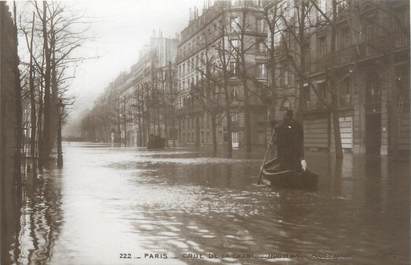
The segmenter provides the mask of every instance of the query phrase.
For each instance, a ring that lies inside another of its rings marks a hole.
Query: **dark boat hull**
[[[316,189],[318,184],[318,175],[308,170],[303,171],[287,170],[283,170],[279,168],[278,160],[275,159],[268,162],[264,165],[262,173],[265,179],[270,182],[271,186],[278,187],[290,188],[307,189]]]

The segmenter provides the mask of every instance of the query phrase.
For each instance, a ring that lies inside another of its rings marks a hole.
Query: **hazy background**
[[[173,37],[180,32],[188,24],[190,8],[197,6],[201,11],[205,0],[148,0],[92,1],[64,1],[65,5],[78,12],[82,12],[90,23],[90,29],[88,33],[93,39],[86,41],[78,51],[80,55],[87,57],[96,57],[96,59],[87,60],[78,67],[76,77],[73,81],[70,90],[70,94],[76,96],[76,102],[71,111],[69,122],[65,127],[65,134],[72,134],[76,129],[74,125],[80,118],[81,113],[92,107],[94,101],[103,91],[105,87],[123,71],[128,71],[130,67],[138,61],[139,52],[148,41],[154,30],[158,33],[160,29],[165,37]]]

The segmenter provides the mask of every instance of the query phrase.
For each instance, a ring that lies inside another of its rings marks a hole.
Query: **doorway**
[[[370,113],[366,115],[366,153],[370,155],[378,155],[380,154],[381,142],[381,113]]]

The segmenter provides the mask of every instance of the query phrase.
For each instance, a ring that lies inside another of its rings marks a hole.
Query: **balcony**
[[[364,60],[373,57],[382,55],[391,52],[396,49],[409,47],[409,38],[404,35],[400,38],[395,37],[393,42],[391,39],[384,36],[372,39],[373,40],[364,41],[358,45],[351,45],[348,47],[337,50],[333,59],[333,55],[329,53],[324,56],[320,56],[317,58],[312,60],[312,62],[310,66],[305,69],[312,73],[324,71],[328,68],[338,66],[344,65],[355,62],[357,60]]]
[[[321,112],[325,111],[327,107],[319,100],[316,99],[316,100],[305,101],[304,111],[307,112]]]

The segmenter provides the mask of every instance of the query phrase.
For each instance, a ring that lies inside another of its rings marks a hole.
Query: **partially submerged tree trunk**
[[[16,135],[15,166],[15,182],[17,194],[17,209],[19,209],[21,201],[22,180],[21,176],[22,142],[23,138],[22,107],[22,90],[20,82],[20,72],[18,67],[19,65],[19,58],[16,51],[15,61],[13,66],[15,73],[15,96],[16,102],[15,106],[16,110],[16,132],[15,130]],[[14,20],[16,43],[18,46],[17,25],[16,6],[15,1],[13,7],[14,11]]]
[[[36,178],[37,174],[36,151],[36,140],[37,124],[36,111],[35,90],[35,86],[34,81],[35,77],[33,57],[34,57],[33,50],[34,33],[35,19],[35,13],[33,12],[31,35],[29,49],[30,58],[29,67],[29,82],[30,104],[30,121],[31,125],[30,144],[31,168],[32,178]]]
[[[214,156],[217,155],[217,127],[216,114],[213,112],[211,112],[211,124],[212,136],[213,154]]]
[[[339,91],[337,82],[336,81],[336,72],[333,68],[336,64],[337,49],[336,45],[337,25],[336,26],[337,20],[337,4],[336,0],[332,0],[332,12],[331,35],[331,52],[330,59],[331,57],[330,82],[330,88],[332,92],[331,110],[332,118],[333,122],[335,151],[336,158],[342,158],[343,156],[340,127],[339,119],[338,100]]]
[[[42,27],[43,41],[43,45],[45,62],[44,85],[44,122],[42,142],[40,157],[40,166],[43,167],[47,164],[50,157],[51,149],[50,128],[51,130],[51,93],[50,89],[51,73],[51,56],[48,39],[47,18],[47,5],[45,1],[43,3]]]

